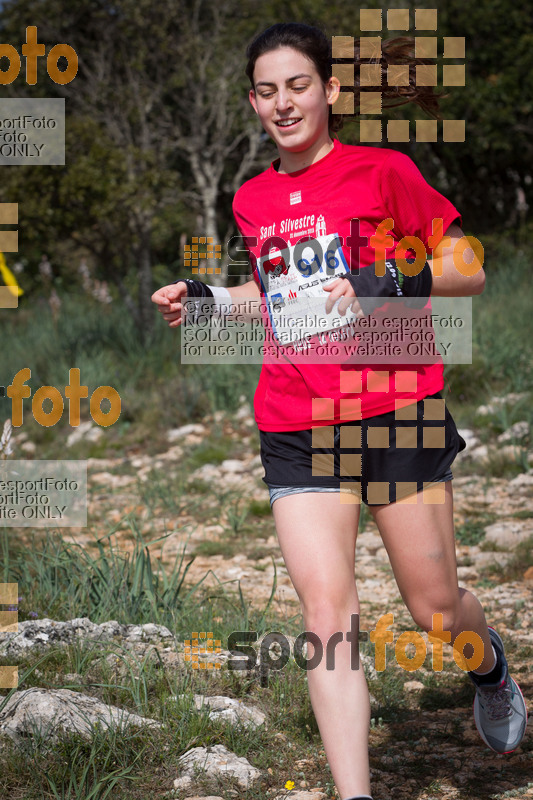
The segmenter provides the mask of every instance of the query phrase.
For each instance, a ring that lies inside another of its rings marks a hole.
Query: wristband
[[[355,292],[364,315],[368,316],[377,308],[383,306],[389,297],[406,297],[405,304],[408,308],[420,309],[424,307],[431,293],[432,281],[432,273],[428,262],[426,262],[423,269],[415,276],[409,276],[402,273],[399,269],[394,259],[385,260],[386,269],[385,276],[376,276],[376,265],[372,264],[362,269],[357,273],[348,273],[342,276],[350,283]],[[406,259],[407,263],[413,263],[415,259]]]
[[[231,311],[232,307],[232,302],[230,293],[226,288],[211,286],[200,281],[192,279],[178,279],[174,284],[181,282],[185,283],[187,287],[187,298],[196,300],[193,316],[191,321],[195,323],[198,321],[200,313],[207,319],[216,316],[228,315]]]

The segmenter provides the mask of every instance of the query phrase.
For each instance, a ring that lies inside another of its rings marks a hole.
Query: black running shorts
[[[297,431],[277,432],[260,431],[261,456],[265,474],[263,480],[270,488],[289,487],[327,487],[354,491],[366,505],[379,505],[391,503],[423,490],[428,484],[451,479],[450,466],[458,453],[467,446],[460,435],[440,393],[436,393],[408,406],[363,420],[347,422]]]

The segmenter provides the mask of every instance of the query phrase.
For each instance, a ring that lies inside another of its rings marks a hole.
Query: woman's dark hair
[[[414,102],[433,118],[438,118],[438,98],[443,95],[436,94],[431,86],[416,86],[416,66],[424,64],[434,65],[434,60],[415,57],[415,46],[413,38],[399,37],[394,39],[382,42],[381,56],[370,59],[360,57],[360,39],[354,39],[354,59],[335,59],[335,63],[354,64],[354,85],[343,89],[354,92],[354,108],[359,109],[360,84],[359,79],[359,65],[381,63],[381,86],[367,87],[381,90],[383,108],[398,106]],[[282,47],[291,47],[304,55],[314,64],[321,79],[325,85],[332,75],[332,57],[331,40],[322,29],[306,24],[293,22],[274,24],[256,37],[249,45],[246,52],[248,60],[245,72],[254,90],[253,74],[256,61],[263,54]],[[388,86],[387,70],[390,65],[409,65],[409,84],[404,86]],[[329,130],[334,132],[340,130],[343,125],[342,115],[334,113],[330,106]]]

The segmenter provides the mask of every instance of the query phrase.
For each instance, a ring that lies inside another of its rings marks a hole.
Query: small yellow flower
[[[294,781],[290,780],[288,780],[285,785],[285,788],[290,791],[293,789],[294,789],[295,785]]]

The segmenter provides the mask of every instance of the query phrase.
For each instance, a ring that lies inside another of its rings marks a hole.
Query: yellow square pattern
[[[378,482],[368,482],[367,495],[368,495],[367,499],[369,504],[378,504],[380,505],[389,503],[389,482],[380,481]]]
[[[360,58],[365,59],[381,59],[381,37],[362,37],[359,42],[360,50]]]
[[[382,97],[381,92],[360,92],[360,114],[381,114],[382,110]]]
[[[370,370],[367,374],[367,392],[387,392],[389,388],[389,379],[390,373],[387,371],[376,371]]]
[[[415,9],[415,30],[437,30],[437,9]]]
[[[362,374],[360,371],[344,370],[340,374],[340,389],[341,393],[360,393],[362,390]]]
[[[437,142],[437,120],[416,120],[416,142]]]
[[[332,112],[335,114],[354,114],[354,96],[352,92],[344,92],[340,91],[332,106]]]
[[[334,402],[332,398],[312,398],[312,420],[332,420],[334,415]]]
[[[382,138],[382,133],[381,122],[378,120],[361,120],[360,125],[360,142],[379,142]]]
[[[312,429],[312,448],[334,448],[334,426],[322,426],[320,427],[316,427]]]
[[[465,86],[465,65],[443,65],[443,86]]]
[[[0,604],[17,605],[18,603],[18,582],[12,582],[10,583],[0,583]]]
[[[0,251],[8,253],[13,253],[18,252],[18,231],[0,230]]]
[[[396,502],[404,504],[417,504],[417,482],[396,482]]]
[[[443,425],[442,427],[423,427],[423,448],[434,448],[443,449],[445,446],[445,429]]]
[[[369,427],[367,430],[367,443],[369,448],[389,448],[389,427]]]
[[[340,477],[355,476],[360,476],[362,469],[362,455],[357,453],[341,453],[339,461],[340,463]]]
[[[444,58],[465,58],[465,37],[443,37],[444,48],[443,53]]]
[[[360,483],[354,482],[340,482],[340,504],[356,504],[360,505],[362,500],[361,495],[361,487]]]
[[[340,418],[347,421],[350,420],[361,420],[361,400],[357,398],[340,398],[339,404]]]
[[[380,64],[363,64],[360,65],[360,85],[363,87],[377,87],[382,85],[382,70]],[[360,112],[363,113],[374,113],[372,112]]]
[[[361,460],[362,458],[361,453],[341,453],[339,459],[339,474],[343,477],[355,477],[361,475]]]
[[[417,428],[415,427],[396,428],[396,448],[417,448]]]
[[[0,308],[18,308],[18,295],[17,288],[15,287],[0,286]]]
[[[415,57],[424,59],[435,58],[437,57],[437,37],[415,37]]]
[[[340,448],[347,449],[357,449],[362,447],[362,430],[360,426],[351,426],[345,425],[340,427]]]
[[[18,632],[18,610],[0,610],[0,633],[14,632]]]
[[[444,504],[446,499],[445,490],[446,482],[440,482],[436,483],[424,483],[423,488],[423,503],[432,505],[435,504]]]
[[[389,120],[387,123],[387,140],[390,142],[410,142],[409,125],[409,120]]]
[[[350,64],[332,64],[332,75],[337,78],[342,86],[354,86],[354,63]]]
[[[396,400],[395,419],[398,420],[417,420],[417,403],[411,403],[402,406],[398,404],[404,402],[401,400]]]
[[[409,86],[409,65],[389,65],[387,69],[387,81],[390,86]]]
[[[0,203],[0,225],[5,225],[18,224],[18,203]]]
[[[428,65],[424,64],[422,65],[416,65],[415,69],[416,77],[416,86],[437,86],[437,65]]]
[[[445,402],[443,398],[424,398],[424,409],[423,416],[424,420],[445,420]]]
[[[465,142],[465,120],[443,120],[443,142]]]
[[[409,20],[409,9],[391,9],[387,11],[387,26],[389,30],[408,30],[410,25]]]
[[[354,59],[354,37],[350,36],[332,36],[332,58],[343,58]]]
[[[312,453],[312,476],[334,476],[334,454]]]
[[[417,391],[418,379],[418,373],[415,371],[407,370],[403,370],[395,373],[395,390],[398,392],[406,392],[413,393]]]
[[[382,29],[382,14],[381,9],[360,9],[359,26],[361,31],[374,31]]]
[[[0,666],[0,688],[18,688],[18,666]]]

